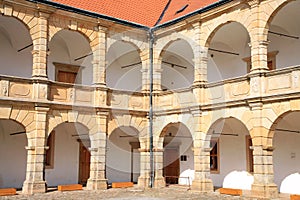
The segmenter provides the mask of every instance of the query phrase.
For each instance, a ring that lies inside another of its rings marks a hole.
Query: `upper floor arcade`
[[[300,14],[296,11],[300,6],[299,1],[275,1],[269,0],[257,4],[249,2],[224,5],[205,15],[191,17],[188,21],[182,21],[168,27],[158,28],[155,32],[153,55],[153,88],[155,92],[156,110],[187,108],[201,104],[204,108],[223,103],[227,105],[242,104],[256,97],[262,97],[267,100],[293,97],[299,90],[299,62],[297,53],[300,48],[299,36],[300,30],[297,24],[300,19]],[[57,104],[101,107],[122,109],[126,108],[144,111],[148,109],[148,97],[150,81],[150,70],[149,38],[146,31],[133,28],[100,19],[96,20],[90,17],[64,11],[23,1],[18,4],[2,2],[0,21],[0,52],[1,96],[2,100],[27,101],[38,101]],[[261,12],[259,16],[252,14],[257,10]]]

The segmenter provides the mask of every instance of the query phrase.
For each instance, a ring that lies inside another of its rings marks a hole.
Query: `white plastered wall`
[[[139,142],[136,138],[130,136],[125,133],[120,129],[116,129],[110,136],[107,142],[106,168],[106,175],[109,184],[113,182],[131,182],[131,146],[128,142]],[[140,153],[136,148],[133,152],[133,182],[137,182],[140,172]]]
[[[12,17],[8,17],[0,16],[0,62],[1,60],[0,69],[0,74],[5,75],[20,77],[30,78],[32,73],[32,56],[31,52],[33,47],[31,46],[19,52],[17,51],[31,44],[32,42],[28,31],[24,25],[20,22]]]
[[[279,69],[291,66],[299,65],[300,40],[300,39],[290,38],[292,37],[281,36],[269,33],[268,38],[269,42],[268,48],[268,52],[278,51],[276,58],[276,68]],[[270,30],[272,32],[284,34],[288,36],[293,36],[300,37],[300,29],[299,25],[300,17],[299,9],[300,3],[299,1],[293,1],[282,8],[275,16],[271,23]]]
[[[171,126],[166,130],[166,135],[164,141],[166,143],[168,143],[165,148],[170,147],[179,147],[179,160],[180,164],[179,165],[179,178],[179,184],[186,185],[191,184],[193,179],[194,179],[194,154],[192,148],[193,150],[193,140],[191,134],[190,134],[188,129],[184,126],[179,126],[173,127],[175,126]],[[181,156],[186,156],[188,160],[184,161],[181,161]],[[169,137],[169,135],[176,136],[174,137]]]
[[[16,188],[22,188],[23,182],[25,181],[26,169],[26,165],[27,151],[24,149],[27,144],[27,139],[25,133],[14,135],[9,134],[25,131],[19,124],[10,120],[0,120],[0,158],[1,162],[0,167],[0,188],[7,188],[11,187]]]
[[[274,173],[274,181],[279,188],[284,178],[285,178],[289,175],[297,172],[300,173],[300,150],[299,146],[300,142],[300,135],[295,132],[290,131],[300,131],[300,125],[299,123],[300,111],[290,113],[282,118],[278,123],[275,130],[275,134],[273,140],[274,149],[273,153]],[[286,131],[279,131],[280,129]]]
[[[242,76],[247,74],[247,63],[242,59],[250,56],[250,48],[248,44],[250,42],[249,35],[245,28],[241,25],[237,23],[233,22],[223,26],[217,31],[212,40],[209,47],[211,50],[208,51],[208,65],[207,69],[208,73],[208,82],[214,82],[226,79]],[[231,53],[219,52],[213,50],[218,50],[225,51]],[[237,53],[239,55],[233,55]]]
[[[66,123],[61,125],[60,125],[54,129],[55,133],[54,157],[54,165],[53,169],[47,169],[45,174],[46,180],[48,186],[55,186],[63,184],[74,184],[78,183],[79,179],[78,175],[79,173],[79,142],[77,141],[78,137],[73,136],[78,133],[83,134],[88,134],[83,130],[82,132],[81,126],[75,130],[74,125],[70,123]]]
[[[53,63],[55,62],[80,66],[80,71],[76,80],[76,83],[86,85],[91,85],[93,81],[92,79],[93,77],[92,55],[88,55],[91,51],[88,41],[80,33],[64,30],[59,32],[53,37],[49,43],[50,54],[48,57],[48,76],[50,80],[55,80],[55,67]],[[81,59],[75,60],[83,56],[87,56]]]

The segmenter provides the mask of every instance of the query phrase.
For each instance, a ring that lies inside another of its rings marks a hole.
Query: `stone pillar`
[[[162,149],[154,149],[154,153],[155,169],[154,187],[155,188],[159,188],[164,187],[166,186],[165,179],[163,176],[164,160],[164,150]]]
[[[268,116],[263,115],[263,103],[251,103],[250,106],[252,110],[252,120],[253,128],[249,131],[252,138],[253,148],[254,149],[253,154],[254,174],[253,172],[254,178],[254,182],[252,185],[252,196],[257,197],[274,198],[278,198],[278,190],[276,184],[274,183],[273,160],[273,147],[269,145],[269,129],[265,128],[268,122]]]
[[[194,163],[195,177],[192,184],[192,189],[195,190],[203,192],[212,192],[213,190],[213,183],[211,179],[209,178],[210,174],[210,150],[209,146],[210,142],[206,140],[207,137],[205,132],[204,131],[205,124],[206,124],[203,116],[200,110],[195,110],[194,112],[193,110],[194,124],[195,129],[194,150]]]
[[[150,65],[149,60],[149,55],[145,56],[144,56],[140,59],[142,59],[142,71],[141,69],[142,77],[142,91],[145,92],[149,92],[150,90],[150,73],[149,75],[150,71],[149,69]]]
[[[96,39],[93,40],[90,45],[93,51],[93,62],[92,60],[93,68],[93,84],[96,85],[101,86],[105,86],[106,88],[106,36],[107,28],[99,26],[100,27],[97,27],[98,32],[96,34]]]
[[[33,43],[33,52],[32,50],[33,58],[33,63],[32,76],[33,78],[42,79],[48,79],[47,74],[47,66],[48,36],[48,21],[49,13],[39,12],[38,23],[38,24],[30,29],[30,33],[32,37]]]
[[[208,48],[206,47],[202,47],[201,44],[201,24],[202,23],[198,22],[193,25],[194,29],[194,33],[195,46],[196,46],[194,50],[194,81],[193,85],[197,86],[197,85],[205,83],[207,83],[207,73],[208,53]]]
[[[95,130],[90,130],[91,146],[90,150],[91,154],[90,169],[90,176],[87,183],[87,188],[90,190],[98,190],[107,189],[107,180],[105,175],[106,155],[106,146],[107,134],[106,132],[107,128],[107,124],[108,112],[98,112],[96,116],[96,121]]]
[[[26,178],[23,185],[23,194],[29,194],[42,193],[46,192],[46,184],[44,174],[45,167],[44,162],[46,150],[45,143],[46,145],[46,129],[47,113],[49,110],[49,108],[43,107],[35,107],[35,113],[34,120],[30,126],[26,127],[28,142],[28,146],[26,147],[27,151],[27,159]]]
[[[147,188],[149,187],[150,179],[150,153],[148,149],[141,148],[139,149],[140,153],[140,175],[138,179],[138,186],[142,188]],[[143,145],[141,144],[141,146],[145,146]]]
[[[251,12],[252,14],[251,16],[250,29],[251,45],[250,43],[251,51],[251,68],[250,72],[251,74],[255,73],[264,72],[268,70],[267,61],[267,47],[269,42],[267,40],[268,33],[265,29],[264,24],[266,19],[264,19],[265,17],[265,10],[261,9],[260,6],[260,0],[250,0],[246,2],[250,5]]]
[[[267,57],[268,47],[269,41],[265,40],[256,40],[258,41],[253,41],[251,44],[251,68],[250,73],[254,74],[252,73],[264,72],[268,70]]]

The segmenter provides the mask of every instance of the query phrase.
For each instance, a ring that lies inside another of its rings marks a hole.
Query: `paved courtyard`
[[[74,191],[60,192],[56,190],[50,191],[44,194],[38,194],[30,196],[19,194],[15,196],[10,196],[0,197],[0,200],[14,199],[19,200],[24,200],[28,199],[33,200],[38,200],[42,199],[51,200],[57,199],[62,200],[76,200],[80,199],[95,200],[101,199],[122,200],[129,200],[133,199],[140,200],[169,200],[173,199],[182,200],[215,200],[224,199],[228,200],[235,199],[254,199],[252,198],[248,198],[235,196],[223,195],[218,194],[217,192],[205,194],[194,191],[190,191],[185,188],[174,188],[152,189],[143,190],[133,187],[135,188],[119,189],[111,189],[100,191],[90,191],[86,190],[78,191]]]

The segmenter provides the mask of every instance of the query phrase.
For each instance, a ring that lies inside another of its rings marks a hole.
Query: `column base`
[[[141,177],[141,175],[138,179],[138,187],[143,188],[144,188],[144,189],[149,187],[150,177]]]
[[[154,180],[154,188],[162,188],[166,186],[165,179],[164,177],[155,177]]]
[[[194,180],[192,183],[191,189],[196,191],[205,192],[213,192],[214,190],[214,188],[213,183],[211,179],[206,179],[204,180]]]
[[[47,189],[46,182],[44,181],[36,181],[32,182],[28,181],[25,181],[23,184],[22,193],[24,194],[28,194],[30,195],[40,193],[45,193]]]
[[[90,190],[103,190],[107,189],[107,179],[88,179],[87,185],[87,189]]]
[[[259,184],[253,183],[255,184],[252,184],[251,196],[254,197],[258,197],[273,198],[277,198],[278,196],[278,189],[276,185],[277,184],[269,184],[267,185]]]

